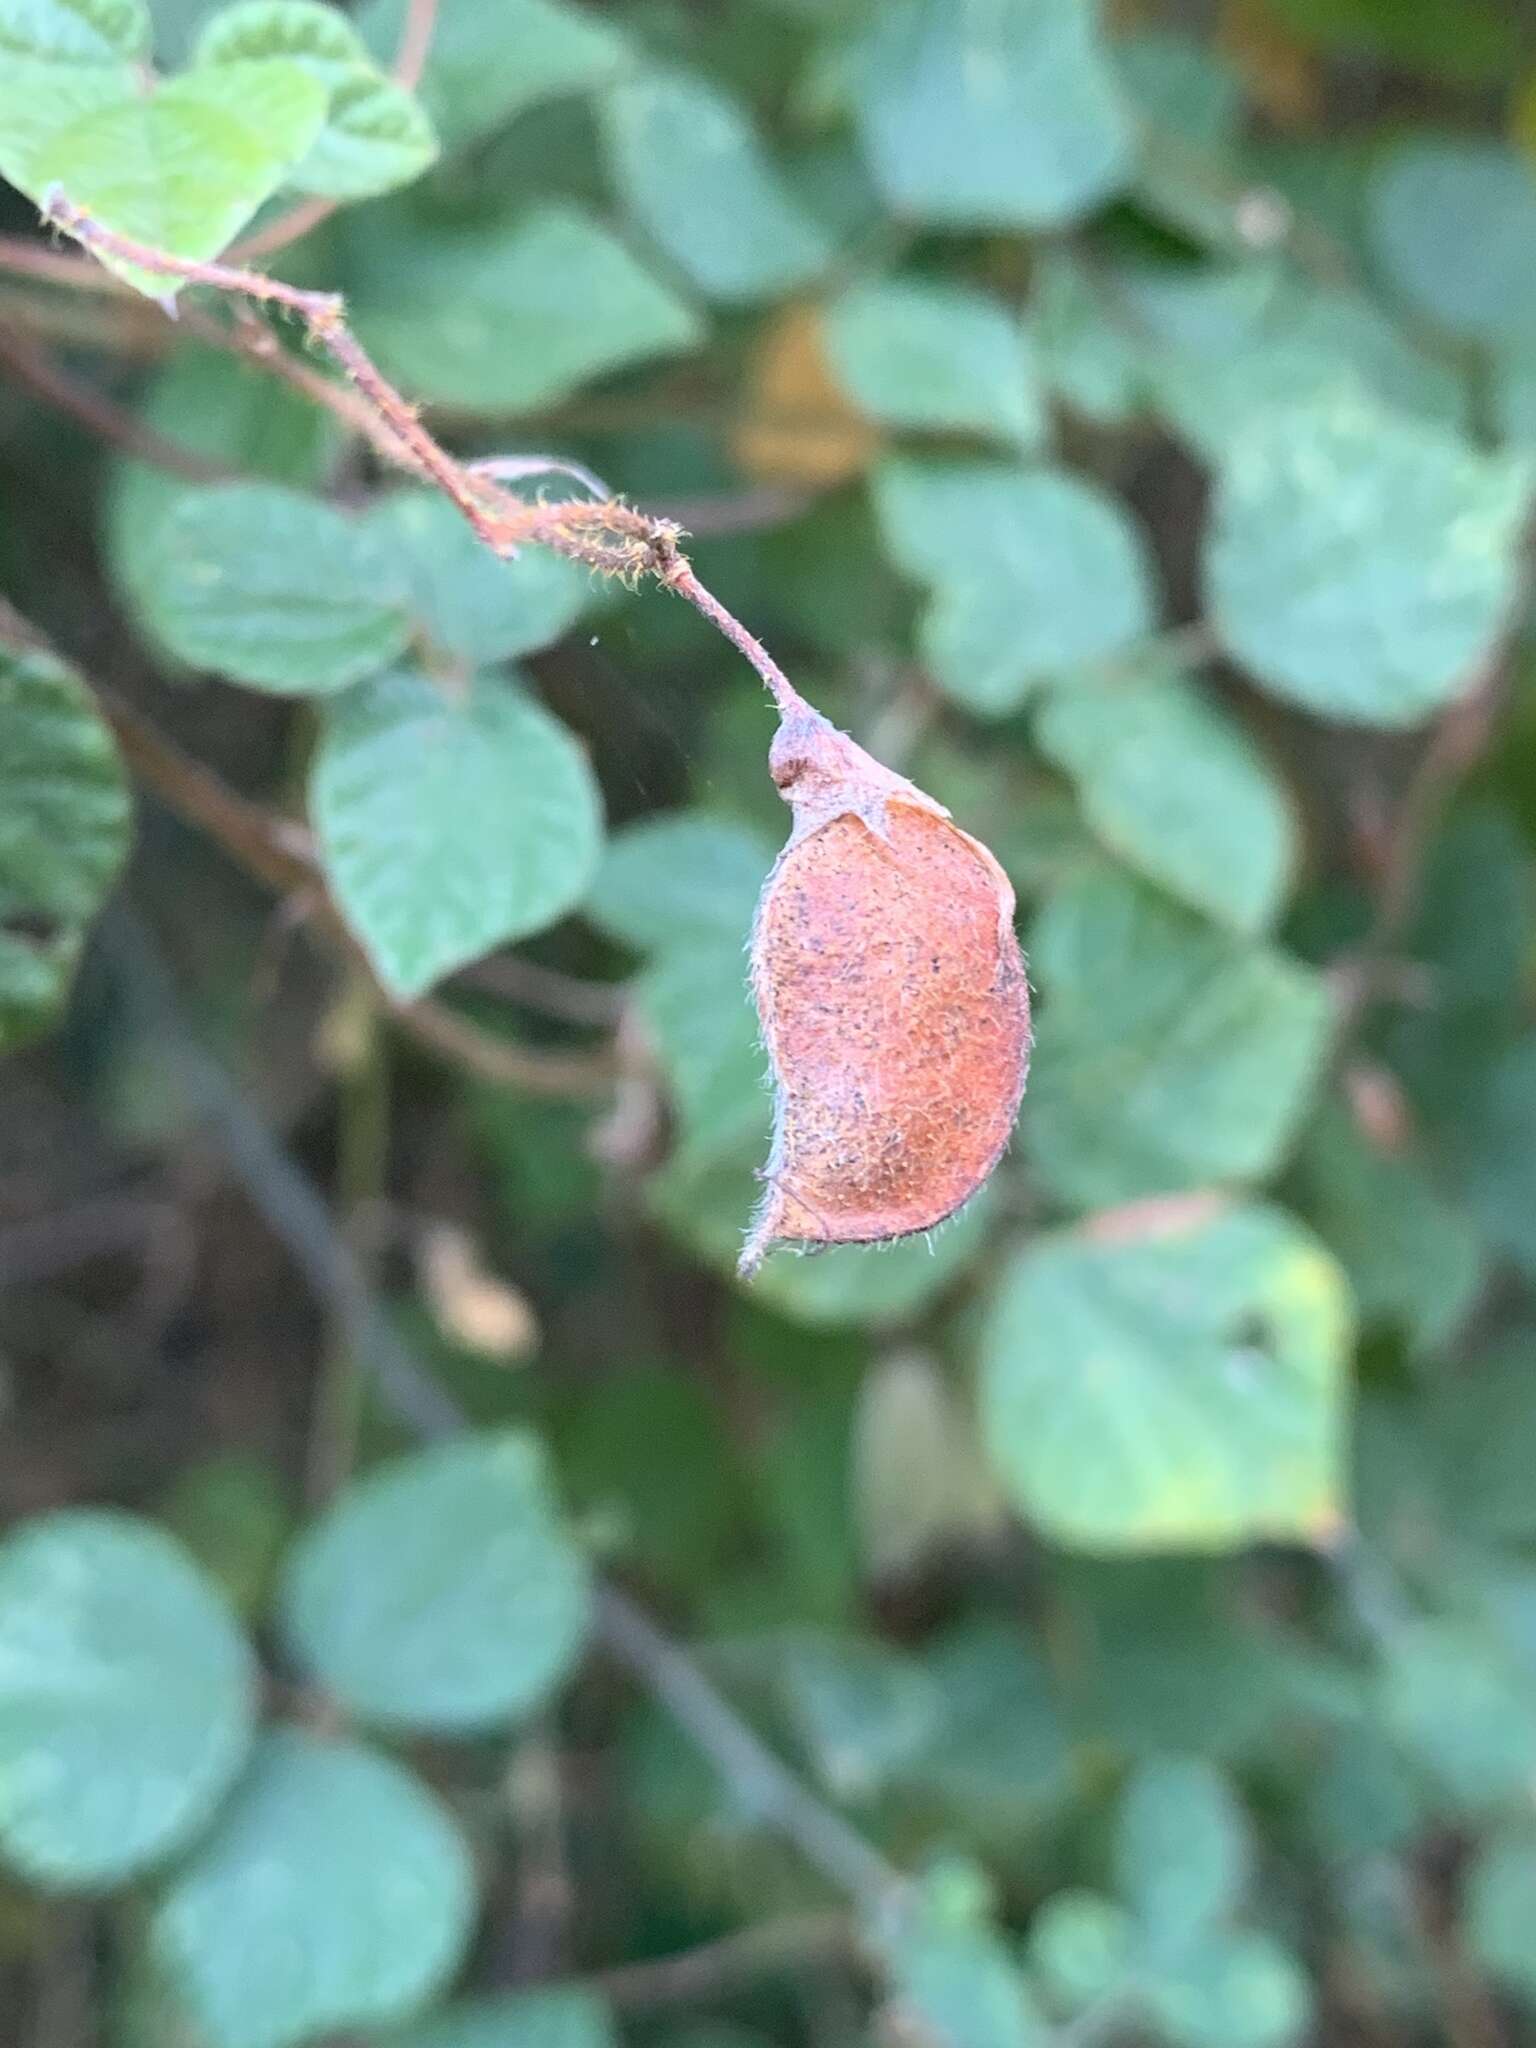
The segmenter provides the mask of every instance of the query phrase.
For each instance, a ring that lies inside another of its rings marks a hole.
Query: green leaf
[[[1314,2019],[1312,1985],[1293,1954],[1267,1935],[1246,1931],[1212,1935],[1188,1948],[1156,1974],[1144,1989],[1152,2025],[1167,2038],[1194,2048],[1287,2048],[1308,2036]]]
[[[526,547],[512,560],[493,555],[448,500],[428,491],[406,490],[392,495],[373,507],[364,523],[394,560],[416,624],[438,650],[469,665],[492,664],[545,647],[564,635],[591,599],[591,578],[579,565],[540,547]]]
[[[1070,1789],[1073,1767],[1072,1753],[1056,1702],[1052,1677],[1031,1641],[1010,1625],[978,1618],[951,1627],[927,1645],[924,1660],[937,1687],[941,1716],[933,1745],[914,1773],[915,1781],[972,1835],[988,1841],[995,1835],[1004,1853],[1040,1824],[1042,1813],[1051,1810]]]
[[[774,848],[756,831],[701,811],[661,814],[622,829],[610,842],[583,910],[605,932],[638,951],[675,950],[701,945],[745,948],[763,883],[774,861]],[[737,978],[745,980],[744,960]]]
[[[1517,588],[1519,541],[1532,481],[1525,465],[1480,455],[1448,433],[1343,397],[1260,415],[1227,447],[1204,564],[1215,623],[1229,651],[1277,694],[1323,716],[1391,727],[1416,723],[1463,690],[1504,626]]]
[[[834,1798],[843,1801],[866,1800],[884,1788],[900,1786],[917,1754],[932,1737],[941,1710],[937,1687],[922,1665],[882,1643],[858,1638],[804,1635],[782,1645],[777,1677],[791,1721],[822,1782]]]
[[[137,64],[148,49],[150,28],[143,0],[0,0],[0,173],[39,200],[48,182],[37,170],[51,139],[100,109],[131,100],[138,86]]]
[[[1297,824],[1287,790],[1232,715],[1178,674],[1151,666],[1102,684],[1083,678],[1047,694],[1035,716],[1035,736],[1042,751],[1075,781],[1084,816],[1104,845],[1187,903],[1241,932],[1258,933],[1273,925],[1298,859]]]
[[[553,1503],[542,1454],[530,1437],[505,1433],[455,1441],[392,1462],[352,1485],[302,1540],[288,1564],[280,1601],[285,1632],[299,1660],[350,1710],[370,1720],[402,1728],[459,1731],[493,1726],[530,1713],[561,1680],[579,1652],[589,1619],[585,1566]]]
[[[14,175],[36,200],[56,185],[79,207],[121,235],[178,257],[199,262],[218,256],[306,153],[325,120],[325,91],[301,65],[283,60],[263,60],[185,73],[160,85],[152,95],[107,103],[49,134]],[[181,283],[104,255],[108,267],[154,299],[170,300]]]
[[[617,2048],[618,2039],[609,2007],[601,1997],[576,1987],[474,1997],[456,2002],[417,2021],[368,2037],[367,2048]]]
[[[1095,425],[1122,426],[1132,419],[1143,404],[1146,379],[1142,361],[1144,350],[1103,302],[1090,273],[1070,252],[1042,247],[1034,261],[1027,327],[1045,385],[1067,406]]]
[[[1223,1774],[1200,1760],[1164,1756],[1144,1764],[1131,1779],[1118,1809],[1113,1849],[1117,1889],[1137,1919],[1142,1935],[1164,1953],[1225,1919],[1239,1902],[1247,1880],[1251,1850],[1247,1822]]]
[[[89,1889],[122,1883],[179,1848],[204,1824],[246,1760],[255,1712],[255,1670],[247,1646],[221,1601],[181,1548],[154,1526],[109,1510],[66,1510],[17,1527],[0,1547],[0,1851],[23,1876],[48,1888]]]
[[[1065,1236],[1037,1241],[1010,1264],[988,1315],[981,1342],[984,1441],[1016,1505],[1051,1539],[1098,1551],[1222,1550],[1260,1539],[1325,1542],[1337,1528],[1349,1312],[1341,1275],[1318,1246],[1279,1212],[1251,1206],[1121,1240]]]
[[[958,703],[981,716],[1003,716],[1018,708],[1034,686],[1056,671],[1116,655],[1154,627],[1151,576],[1139,539],[1115,501],[1066,473],[980,462],[930,462],[890,459],[874,475],[875,502],[889,553],[900,568],[935,593],[920,627],[920,644],[938,682]]]
[[[453,1971],[466,1944],[474,1913],[474,1872],[467,1847],[445,1809],[410,1772],[357,1742],[320,1740],[285,1728],[268,1734],[215,1828],[163,1893],[148,1923],[151,1949],[210,2048],[288,2048],[329,2032],[394,2021],[418,2010]]]
[[[819,224],[799,206],[776,171],[746,115],[738,105],[701,78],[687,73],[647,70],[608,89],[600,108],[611,183],[634,220],[700,292],[733,305],[782,296],[805,284],[825,267],[832,251]]]
[[[1030,966],[1044,996],[1023,1133],[1030,1158],[1047,1185],[1063,1200],[1085,1208],[1218,1183],[1262,1178],[1278,1166],[1306,1111],[1326,1053],[1332,1014],[1323,982],[1291,958],[1223,933],[1123,874],[1090,869],[1079,872],[1057,891],[1034,927]]]
[[[1536,337],[1536,181],[1529,162],[1509,146],[1488,139],[1418,136],[1397,144],[1378,165],[1368,189],[1368,220],[1373,253],[1386,279],[1413,311],[1456,333],[1482,341]]]
[[[441,0],[419,93],[445,147],[457,149],[478,139],[532,106],[603,85],[620,73],[630,59],[629,43],[607,19],[583,8],[547,0],[498,0],[490,8],[481,0]],[[389,61],[400,44],[408,0],[373,0],[360,19],[362,34],[379,59]]]
[[[127,850],[131,811],[126,780],[111,736],[79,678],[49,654],[0,644],[0,1052],[8,1051],[48,1025],[67,993],[87,927],[117,875]]]
[[[1522,1797],[1536,1769],[1536,1706],[1528,1674],[1492,1633],[1461,1619],[1415,1621],[1396,1630],[1380,1672],[1377,1710],[1391,1738],[1424,1769],[1453,1812],[1476,1813]]]
[[[769,1101],[758,1023],[748,990],[742,939],[673,947],[653,961],[635,983],[636,1005],[648,1038],[669,1084],[680,1129],[678,1155],[693,1173],[709,1162],[767,1153]]]
[[[313,498],[271,484],[237,482],[188,491],[161,523],[137,593],[146,624],[170,652],[189,665],[282,695],[313,695],[342,689],[386,666],[406,645],[410,629],[398,567],[364,524]]]
[[[310,150],[285,181],[293,188],[344,201],[373,196],[412,181],[436,158],[438,148],[429,121],[411,94],[375,69],[365,45],[345,15],[318,0],[239,0],[210,19],[194,49],[193,63],[202,66],[278,57],[299,62],[328,95],[326,121]]]
[[[144,424],[174,441],[189,453],[234,472],[302,487],[322,484],[341,436],[332,414],[277,380],[253,374],[245,361],[193,343],[179,348],[151,383],[139,411]],[[140,586],[155,573],[158,525],[189,493],[202,489],[147,463],[129,459],[114,464],[104,501],[102,531],[112,575],[137,607]]]
[[[625,246],[571,205],[549,202],[515,222],[427,230],[375,220],[371,231],[380,237],[377,258],[359,268],[353,304],[357,331],[382,364],[420,399],[493,415],[512,414],[552,404],[595,376],[692,349],[702,337],[697,315],[638,263]]]
[[[943,1870],[916,1900],[876,1934],[892,2001],[886,2021],[893,2029],[944,2048],[1034,2048],[1050,2039],[1022,1974],[998,1932],[978,1911],[973,1918],[959,1901],[946,1901]]]
[[[601,801],[586,755],[568,730],[518,689],[484,672],[466,683],[436,682],[416,670],[399,668],[329,705],[310,776],[310,809],[324,865],[337,902],[386,985],[403,998],[413,996],[490,949],[551,925],[582,899],[597,864],[602,834]]]
[[[910,277],[894,277],[858,284],[833,302],[826,314],[826,343],[833,370],[852,398],[869,416],[893,426],[973,433],[1031,451],[1045,438],[1046,419],[1032,354],[1021,324],[995,299],[971,288]]]
[[[1297,1159],[1297,1175],[1308,1219],[1345,1267],[1364,1325],[1387,1323],[1402,1330],[1415,1353],[1427,1353],[1452,1336],[1469,1315],[1481,1290],[1484,1268],[1482,1248],[1468,1215],[1444,1197],[1415,1156],[1384,1151],[1372,1145],[1342,1105],[1328,1106],[1303,1140]]]
[[[1473,1957],[1499,1984],[1528,2003],[1536,2002],[1536,1950],[1531,1942],[1531,1930],[1536,1921],[1536,1831],[1517,1820],[1501,1829],[1479,1847],[1464,1883],[1466,1939]]]
[[[1051,2005],[1069,2016],[1075,2016],[1125,1993],[1133,1968],[1135,1932],[1129,1915],[1119,1903],[1095,1892],[1083,1889],[1062,1891],[1043,1903],[1029,1927],[1029,1953],[1035,1974]]]
[[[876,182],[896,215],[949,228],[1039,228],[1063,225],[1095,207],[1122,183],[1130,165],[1131,127],[1098,35],[1093,0],[886,0],[856,57],[855,96],[860,136]]]

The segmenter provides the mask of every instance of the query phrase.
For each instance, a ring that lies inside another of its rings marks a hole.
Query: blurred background
[[[1536,12],[1518,0],[446,0],[336,8],[153,0],[149,50],[132,0],[0,10],[0,966],[0,2036],[22,2048],[245,2048],[387,2040],[402,2048],[841,2048],[845,2045],[1508,2048],[1536,2038],[1536,667],[1528,522],[1536,473]],[[986,1192],[933,1237],[733,1271],[771,1116],[742,950],[788,816],[765,773],[773,716],[748,666],[686,605],[531,549],[502,565],[358,432],[356,400],[296,326],[195,291],[177,320],[37,224],[56,180],[122,234],[345,293],[362,343],[456,454],[550,455],[687,529],[698,572],[825,712],[992,846],[1017,889],[1039,1033],[1017,1140]],[[412,1448],[448,1393],[469,1431],[444,1451]],[[604,1610],[589,1571],[641,1605]]]

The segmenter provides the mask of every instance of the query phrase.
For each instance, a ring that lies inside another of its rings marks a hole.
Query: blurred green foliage
[[[10,1409],[0,1473],[0,2032],[23,2048],[614,2048],[900,2048],[1230,2047],[1536,2039],[1536,656],[1528,527],[1536,481],[1536,17],[1514,0],[545,0],[0,0],[0,1051],[0,1357]],[[773,1260],[747,1289],[731,1277],[771,1119],[742,953],[786,817],[765,772],[771,718],[745,665],[688,610],[531,548],[498,563],[423,480],[385,472],[296,332],[114,257],[90,290],[37,225],[55,187],[120,234],[194,261],[240,246],[296,284],[345,292],[358,336],[457,454],[553,455],[692,530],[699,571],[827,711],[992,845],[1015,885],[1038,1004],[1038,1050],[1016,1142],[989,1189],[933,1240]],[[314,1178],[398,1329],[471,1421],[453,1441],[411,1445],[199,1142],[111,926],[127,893],[166,938],[197,1027]],[[606,1577],[668,1614],[692,1671],[798,1776],[787,1817],[738,1741],[725,1774],[695,1693],[620,1682],[601,1623]]]

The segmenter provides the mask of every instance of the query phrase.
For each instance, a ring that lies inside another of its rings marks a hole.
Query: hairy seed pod
[[[751,982],[775,1086],[775,1126],[764,1195],[739,1263],[749,1275],[775,1243],[829,1244],[883,1241],[924,1231],[954,1213],[986,1180],[1006,1147],[1025,1083],[1030,1041],[1029,986],[1013,925],[1014,893],[996,858],[915,785],[885,768],[808,706],[786,712],[770,753],[770,773],[793,813],[792,833],[763,888],[751,944]]]

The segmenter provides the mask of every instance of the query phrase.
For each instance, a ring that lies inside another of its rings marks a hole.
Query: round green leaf
[[[613,835],[584,909],[587,916],[609,934],[639,951],[674,950],[699,943],[745,946],[758,899],[775,851],[755,830],[703,812],[681,812],[650,817]]]
[[[127,848],[131,803],[113,738],[75,674],[46,653],[0,646],[0,1053],[21,1042],[50,1021],[68,988],[85,930],[117,874]]]
[[[435,682],[418,671],[396,669],[330,705],[312,767],[309,804],[327,875],[340,907],[388,987],[408,998],[491,948],[549,926],[581,900],[596,868],[602,833],[600,798],[587,758],[571,734],[541,707],[495,676],[481,673],[467,683]]]
[[[1135,1931],[1126,1910],[1113,1900],[1093,1891],[1073,1889],[1055,1894],[1040,1907],[1029,1927],[1029,1952],[1034,1971],[1050,2004],[1072,2016],[1124,1992],[1133,1967]]]
[[[854,401],[873,418],[897,426],[969,432],[1031,450],[1043,440],[1046,426],[1044,407],[1030,348],[1021,324],[994,298],[966,287],[905,277],[860,283],[832,303],[826,315],[826,343],[832,367]]]
[[[279,694],[308,695],[341,689],[382,668],[404,649],[410,630],[398,566],[361,523],[308,496],[264,483],[232,483],[188,492],[162,522],[138,594],[147,625],[172,653],[189,664]]]
[[[1063,882],[1034,926],[1029,960],[1044,996],[1022,1136],[1036,1171],[1061,1200],[1086,1208],[1219,1183],[1259,1179],[1276,1170],[1306,1114],[1326,1056],[1333,1012],[1321,977],[1285,955],[1218,930],[1126,875],[1086,868]]]
[[[1017,709],[1033,687],[1056,671],[1116,655],[1153,629],[1151,572],[1138,536],[1115,500],[1063,472],[986,463],[889,460],[874,477],[875,501],[889,553],[900,568],[935,592],[920,629],[921,643],[936,680],[957,702],[981,716],[1003,716]]]
[[[1325,1542],[1338,1526],[1344,1372],[1350,1336],[1347,1296],[1337,1268],[1311,1239],[1274,1210],[1246,1207],[1137,1239],[1094,1241],[1083,1236],[1040,1240],[1013,1260],[989,1312],[981,1342],[983,1427],[988,1454],[1019,1509],[1053,1539],[1098,1551],[1222,1550],[1263,1538]]]
[[[1117,1888],[1137,1918],[1142,1932],[1165,1952],[1226,1918],[1238,1904],[1247,1879],[1251,1851],[1246,1820],[1223,1774],[1194,1758],[1162,1757],[1148,1762],[1131,1778],[1118,1809],[1114,1849]]]
[[[1243,1931],[1212,1934],[1180,1952],[1144,1986],[1153,2022],[1164,2037],[1197,2048],[1288,2048],[1308,2037],[1313,2019],[1312,1984],[1291,1952],[1265,1934]]]
[[[700,292],[737,304],[788,293],[825,268],[831,251],[819,225],[800,209],[778,175],[744,111],[707,82],[686,73],[648,70],[609,89],[600,106],[613,186],[636,221]]]
[[[148,47],[151,26],[143,0],[0,0],[0,173],[39,200],[48,185],[38,168],[52,139],[103,107],[125,104],[137,95],[138,65]]]
[[[267,1735],[214,1830],[165,1891],[150,1919],[150,1947],[209,2048],[283,2048],[337,2030],[388,2022],[417,2010],[454,1970],[468,1938],[475,1908],[473,1868],[467,1847],[443,1807],[411,1773],[364,1746],[281,1730]]]
[[[1529,162],[1510,146],[1491,140],[1418,136],[1393,148],[1375,171],[1368,190],[1368,220],[1373,251],[1386,278],[1412,309],[1454,332],[1483,340],[1536,337],[1536,180]]]
[[[1518,548],[1532,479],[1525,465],[1480,455],[1445,430],[1397,417],[1341,392],[1335,399],[1258,414],[1228,447],[1219,476],[1214,519],[1206,550],[1206,576],[1215,622],[1229,651],[1276,693],[1326,717],[1399,727],[1423,719],[1465,688],[1506,622],[1518,585]]]
[[[179,1849],[207,1819],[246,1759],[254,1715],[254,1668],[244,1640],[212,1588],[178,1545],[153,1525],[110,1511],[70,1510],[21,1526],[0,1547],[0,1850],[24,1877],[52,1888],[92,1888],[120,1883]]]
[[[530,1438],[504,1433],[454,1442],[395,1461],[355,1484],[301,1541],[287,1569],[281,1596],[283,1623],[296,1655],[347,1707],[372,1721],[407,1727],[458,1730],[489,1726],[529,1712],[548,1695],[578,1655],[589,1619],[585,1565],[552,1501],[542,1456]]]
[[[355,323],[362,340],[415,397],[492,415],[517,413],[557,402],[596,376],[693,348],[702,336],[695,312],[640,265],[624,245],[571,205],[550,202],[508,222],[429,227],[387,212],[357,228]],[[371,258],[369,236],[379,237]]]
[[[526,547],[512,560],[491,553],[448,500],[431,492],[407,490],[388,497],[371,510],[366,525],[397,563],[413,618],[436,648],[470,665],[490,664],[539,649],[560,638],[576,620],[591,595],[591,576],[577,564],[540,547]]]
[[[1287,889],[1297,856],[1297,824],[1287,791],[1231,714],[1177,674],[1148,670],[1099,683],[1083,677],[1047,695],[1036,717],[1035,733],[1042,751],[1074,779],[1085,819],[1105,845],[1186,902],[1242,932],[1259,932],[1273,923]]]
[[[855,110],[864,149],[877,183],[896,214],[946,227],[1041,228],[1069,222],[1099,203],[1123,181],[1130,164],[1132,129],[1098,33],[1094,11],[1081,0],[990,0],[986,6],[956,5],[954,0],[884,0],[855,59]]]
[[[367,2048],[617,2048],[617,2036],[609,2006],[598,1996],[578,1988],[561,1988],[463,1999],[415,2022],[368,2037]]]

